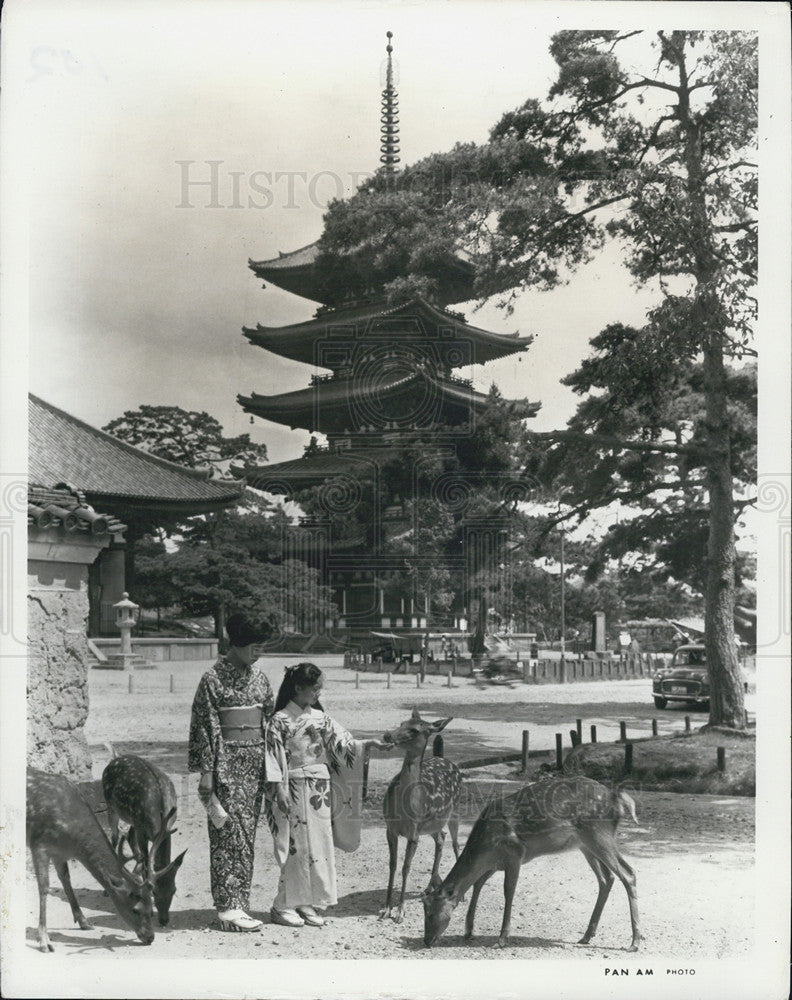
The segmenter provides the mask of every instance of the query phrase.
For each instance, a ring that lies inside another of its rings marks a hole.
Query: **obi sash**
[[[262,726],[263,718],[263,709],[259,706],[231,706],[229,707],[220,707],[218,711],[223,739],[227,742],[261,742],[263,738]]]

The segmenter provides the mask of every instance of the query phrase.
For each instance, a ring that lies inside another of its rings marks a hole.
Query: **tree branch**
[[[534,440],[562,441],[567,440],[590,444],[598,444],[618,449],[670,454],[686,454],[698,456],[704,456],[712,453],[712,449],[705,445],[686,445],[666,444],[658,442],[650,442],[632,441],[610,436],[570,431],[557,431],[541,432],[526,430],[526,436]]]

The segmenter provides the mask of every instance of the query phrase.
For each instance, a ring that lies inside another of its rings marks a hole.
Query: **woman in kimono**
[[[265,812],[273,837],[275,857],[281,869],[277,893],[271,911],[272,922],[289,926],[321,926],[325,919],[315,911],[337,903],[334,846],[351,852],[359,846],[363,756],[366,748],[389,749],[391,745],[375,740],[357,740],[322,710],[319,698],[323,685],[322,670],[308,662],[287,668],[275,702],[275,713],[265,726],[265,755],[268,784]],[[284,796],[275,793],[287,789],[288,813],[283,810]],[[269,784],[280,777],[281,787]]]

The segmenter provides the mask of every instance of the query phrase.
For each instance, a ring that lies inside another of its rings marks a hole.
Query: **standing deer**
[[[78,903],[71,883],[68,860],[79,860],[105,889],[119,914],[134,931],[144,944],[151,944],[154,939],[152,924],[153,902],[153,880],[150,867],[141,862],[132,873],[125,867],[123,855],[123,840],[115,851],[91,809],[73,783],[65,777],[27,768],[26,841],[30,848],[39,891],[39,914],[38,937],[40,951],[49,952],[55,951],[49,940],[46,923],[46,906],[49,883],[49,862],[53,862],[71,908],[74,920],[82,930],[92,929]]]
[[[383,802],[389,852],[389,879],[385,906],[379,913],[380,918],[391,916],[398,924],[402,919],[407,878],[420,835],[430,834],[435,842],[435,854],[430,885],[440,883],[439,866],[447,825],[450,832],[455,856],[459,858],[457,809],[462,785],[461,773],[455,764],[439,756],[432,757],[425,764],[423,758],[429,736],[444,729],[452,718],[446,718],[430,723],[422,719],[415,708],[410,718],[393,731],[384,734],[383,740],[404,749],[405,755],[401,770],[390,783]],[[407,842],[403,865],[401,894],[395,917],[390,911],[398,854],[398,839],[401,835]]]
[[[594,935],[615,877],[619,878],[627,891],[632,929],[632,940],[629,951],[637,951],[642,938],[639,925],[635,873],[616,847],[618,821],[627,813],[637,822],[633,799],[622,789],[609,789],[592,779],[576,777],[530,783],[514,794],[496,800],[488,804],[475,823],[461,855],[440,887],[431,887],[422,896],[425,912],[424,944],[429,948],[447,928],[453,910],[472,884],[473,892],[465,923],[465,939],[472,937],[478,897],[485,882],[498,870],[503,870],[505,904],[502,926],[496,947],[505,947],[509,936],[512,903],[521,865],[542,855],[579,848],[594,872],[599,886],[598,896],[586,931],[579,944],[587,944]]]
[[[156,872],[154,879],[154,900],[161,926],[168,925],[170,906],[176,890],[175,879],[187,850],[171,861],[171,840],[176,810],[176,793],[171,779],[159,768],[140,757],[132,754],[114,757],[105,768],[102,777],[102,785],[107,807],[113,845],[119,842],[118,824],[120,819],[130,824],[128,835],[130,847],[138,858],[151,857],[151,862]],[[158,847],[149,849],[149,842],[155,842]]]

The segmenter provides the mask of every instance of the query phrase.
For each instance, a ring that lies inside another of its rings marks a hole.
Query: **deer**
[[[139,756],[129,754],[114,757],[103,770],[102,787],[108,810],[108,818],[113,846],[119,842],[119,819],[131,825],[127,836],[130,847],[138,859],[151,856],[156,873],[154,879],[154,900],[160,926],[167,926],[170,918],[170,908],[176,889],[175,879],[187,850],[171,861],[171,842],[176,812],[176,792],[172,781],[162,770]],[[149,842],[157,844],[156,850],[149,848]]]
[[[54,952],[47,930],[46,906],[49,883],[49,865],[52,861],[71,908],[73,919],[81,930],[93,928],[81,910],[72,887],[68,865],[69,860],[78,860],[104,888],[120,916],[135,932],[141,942],[149,946],[155,940],[152,925],[153,903],[153,869],[144,862],[138,862],[133,872],[126,868],[126,862],[134,859],[124,857],[124,839],[114,849],[92,810],[75,785],[66,777],[27,768],[26,836],[38,885],[39,901],[38,944],[42,952]]]
[[[478,898],[485,883],[497,871],[504,870],[504,914],[499,938],[494,947],[505,947],[509,939],[512,903],[521,867],[525,863],[543,855],[580,849],[597,878],[598,894],[588,927],[578,944],[588,944],[596,932],[601,914],[616,877],[621,881],[627,892],[632,930],[631,953],[638,950],[642,937],[639,924],[635,873],[616,847],[618,822],[627,814],[637,823],[634,800],[621,788],[610,789],[592,779],[574,777],[542,780],[527,784],[514,794],[492,800],[475,822],[464,849],[444,881],[438,886],[430,886],[422,895],[425,914],[424,945],[430,948],[447,928],[454,908],[472,884],[473,890],[465,922],[465,940],[472,938]]]
[[[390,916],[397,923],[402,922],[407,881],[412,861],[420,836],[431,835],[435,842],[435,852],[430,885],[440,884],[439,867],[447,826],[451,836],[455,857],[459,857],[458,832],[458,808],[462,784],[461,772],[456,765],[440,756],[433,756],[424,764],[424,753],[430,735],[441,732],[452,720],[449,716],[431,723],[421,719],[416,707],[408,719],[396,729],[383,735],[384,741],[404,750],[404,758],[401,770],[392,780],[385,794],[383,806],[389,855],[389,880],[384,908],[379,913],[379,919]],[[395,916],[392,911],[392,899],[398,856],[398,839],[401,835],[407,840],[403,864],[401,893]]]

